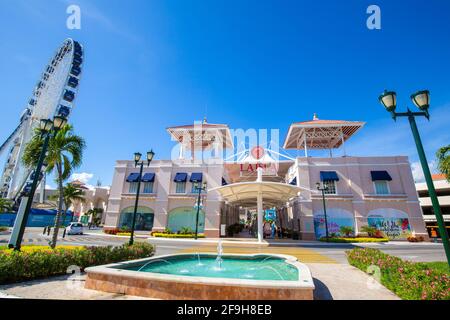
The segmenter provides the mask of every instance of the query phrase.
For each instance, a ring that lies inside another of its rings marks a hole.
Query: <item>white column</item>
[[[257,212],[258,232],[258,242],[262,242],[263,240],[263,201],[262,194],[261,190],[258,190],[257,197]],[[257,173],[257,182],[262,182],[262,168],[258,166]]]
[[[184,157],[184,147],[183,143],[178,144],[180,145],[179,154],[179,159],[183,159]]]
[[[257,212],[258,232],[258,242],[262,242],[263,240],[263,204],[262,193],[259,191],[257,195]]]
[[[346,156],[346,151],[345,146],[344,135],[341,127],[341,138],[343,150],[343,155]]]
[[[308,157],[307,147],[306,134],[305,132],[304,139],[304,145],[305,157]]]

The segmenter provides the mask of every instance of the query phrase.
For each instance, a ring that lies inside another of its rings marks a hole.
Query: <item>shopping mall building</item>
[[[258,227],[257,234],[260,241],[263,236],[264,211],[268,209],[277,211],[276,224],[297,233],[303,241],[317,239],[325,235],[324,210],[321,192],[317,191],[316,183],[325,186],[326,211],[329,233],[339,234],[341,226],[351,226],[357,235],[363,226],[369,225],[374,226],[393,239],[404,239],[411,234],[428,238],[408,158],[403,156],[355,157],[345,155],[345,145],[348,139],[364,126],[364,122],[333,120],[319,120],[315,115],[313,120],[294,123],[290,125],[282,148],[274,148],[274,144],[248,146],[231,157],[224,156],[224,150],[234,150],[236,137],[226,124],[209,124],[205,119],[202,123],[166,128],[176,146],[176,156],[171,160],[154,160],[143,170],[136,226],[136,230],[163,231],[167,228],[175,232],[186,226],[195,231],[198,193],[196,186],[206,182],[206,191],[201,193],[201,202],[198,229],[208,237],[225,236],[226,227],[239,221],[240,217],[255,213]],[[111,229],[131,226],[132,217],[139,177],[139,170],[131,160],[118,160],[116,164],[107,208],[104,229]],[[322,150],[326,157],[312,157],[318,150]],[[333,157],[332,152],[339,148],[342,156]],[[291,157],[286,150],[294,150],[299,156]],[[208,152],[208,157],[201,156]]]

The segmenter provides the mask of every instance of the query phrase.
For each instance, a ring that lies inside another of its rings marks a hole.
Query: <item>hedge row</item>
[[[380,282],[386,287],[403,299],[412,300],[450,300],[450,277],[449,273],[435,269],[424,263],[416,263],[402,260],[402,259],[384,253],[377,249],[365,248],[356,248],[346,252],[349,263],[365,272],[368,271],[369,266],[377,266],[380,271]]]
[[[151,235],[155,237],[172,238],[195,238],[195,234],[185,234],[167,233],[159,233],[155,232]],[[203,238],[206,236],[203,234],[198,234],[197,237],[199,238]]]
[[[363,237],[347,238],[341,237],[343,238],[331,238],[327,239],[330,240],[327,242],[338,243],[357,243],[376,242],[387,242],[390,240],[387,238],[381,238]],[[319,239],[321,240],[319,241],[326,242],[326,238],[323,237]]]
[[[58,247],[54,250],[47,247],[44,249],[27,249],[23,246],[23,250],[19,252],[11,250],[0,250],[0,284],[10,283],[66,274],[69,266],[77,266],[82,270],[87,267],[148,257],[153,255],[154,251],[154,246],[147,243],[136,243],[131,246],[127,244],[117,247],[108,246],[106,247]]]

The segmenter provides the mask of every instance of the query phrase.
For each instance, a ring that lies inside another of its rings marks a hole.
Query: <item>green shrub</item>
[[[371,226],[366,225],[361,227],[361,232],[364,232],[368,234],[368,236],[373,237],[377,230],[376,228]]]
[[[0,226],[0,232],[3,232],[8,230],[9,228],[4,226]]]
[[[363,237],[359,237],[351,238],[353,237],[348,238],[342,237],[334,237],[336,238],[331,238],[327,239],[330,240],[327,242],[338,243],[356,243],[375,242],[387,242],[390,240],[387,238],[377,238]],[[318,239],[323,242],[326,242],[326,237],[321,237],[323,238]]]
[[[181,234],[185,235],[188,234],[192,234],[195,232],[189,227],[182,227],[178,233]]]
[[[349,263],[365,272],[367,271],[369,266],[376,266],[380,268],[381,283],[400,297],[400,298],[410,300],[450,300],[450,273],[444,271],[440,268],[433,268],[433,264],[409,262],[384,253],[379,250],[370,248],[356,248],[346,252]]]
[[[195,238],[195,234],[177,234],[169,233],[155,232],[152,234],[154,237],[173,238]],[[203,238],[206,236],[203,234],[198,234],[198,238]]]
[[[341,226],[340,229],[340,233],[346,236],[346,237],[350,237],[354,232],[354,231],[353,227],[347,226]]]
[[[27,249],[23,246],[23,250],[19,252],[8,249],[0,250],[0,284],[10,283],[35,279],[58,275],[66,274],[68,267],[72,265],[78,266],[83,271],[86,267],[148,257],[153,255],[154,251],[154,246],[150,244],[138,242],[129,247],[128,243],[118,247],[106,246],[108,247],[58,247],[54,250],[47,247],[39,249]]]

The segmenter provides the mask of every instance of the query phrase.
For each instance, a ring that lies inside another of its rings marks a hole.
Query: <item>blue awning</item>
[[[391,181],[392,179],[388,172],[386,171],[371,171],[371,175],[372,181]]]
[[[294,178],[289,184],[293,185],[297,185],[297,180],[295,176]]]
[[[202,182],[202,173],[192,173],[190,178],[190,182]]]
[[[145,173],[142,178],[142,182],[154,182],[155,177],[155,173]]]
[[[334,171],[320,171],[320,180],[323,181],[330,180],[335,181],[339,181],[339,178],[336,172]]]
[[[228,184],[224,178],[222,176],[222,186],[223,186]]]
[[[187,178],[187,173],[176,173],[174,180],[174,182],[186,182]]]
[[[139,177],[139,173],[130,173],[127,179],[125,180],[128,182],[138,182]]]

